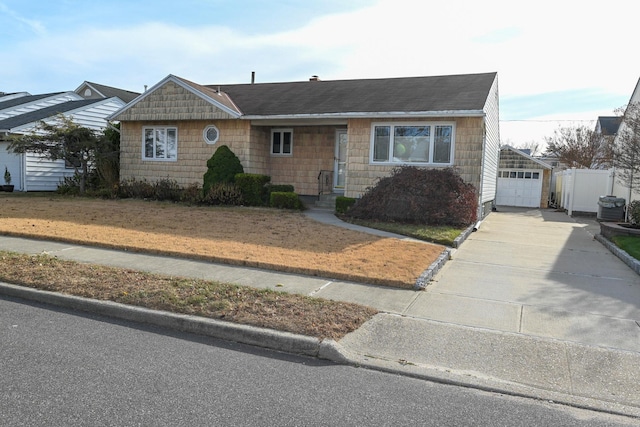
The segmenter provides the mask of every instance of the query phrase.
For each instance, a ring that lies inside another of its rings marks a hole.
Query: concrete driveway
[[[473,233],[436,276],[425,292],[419,296],[404,314],[457,324],[557,339],[640,352],[640,277],[592,236],[600,231],[595,219],[574,219],[563,213],[550,210],[507,208],[502,207],[487,217],[477,232]]]

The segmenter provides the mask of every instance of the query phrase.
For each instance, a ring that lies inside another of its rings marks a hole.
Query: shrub
[[[154,194],[152,198],[155,200],[163,201],[167,200],[176,202],[180,201],[182,190],[177,181],[167,178],[155,182],[153,185],[154,190]]]
[[[629,222],[634,225],[639,226],[640,224],[640,201],[638,200],[634,200],[629,204],[627,208],[628,210],[628,214]]]
[[[207,162],[208,171],[203,175],[203,193],[206,195],[212,185],[219,183],[231,183],[235,182],[235,175],[245,172],[239,159],[226,145],[221,145]]]
[[[270,206],[274,208],[285,209],[295,209],[299,210],[303,209],[303,205],[299,198],[297,194],[293,192],[271,192],[270,195]]]
[[[180,201],[184,203],[192,205],[199,204],[203,202],[203,192],[201,187],[197,183],[193,183],[188,186],[182,189],[180,197]]]
[[[389,177],[381,178],[375,186],[368,189],[363,196],[346,214],[352,218],[433,225],[445,225],[460,226],[469,225],[476,221],[477,207],[477,199],[475,189],[471,184],[465,183],[462,179],[452,168],[440,169],[425,169],[412,166],[401,166],[394,169]]]
[[[213,184],[204,195],[203,200],[204,204],[217,205],[242,205],[243,203],[242,195],[238,187],[234,183],[222,182]]]
[[[343,196],[338,196],[336,199],[336,204],[335,209],[337,213],[342,214],[346,213],[355,203],[357,199]]]
[[[285,184],[271,184],[269,185],[268,186],[268,192],[269,194],[273,192],[295,192],[294,187],[293,185]]]
[[[271,180],[270,176],[265,175],[240,173],[235,175],[235,183],[240,190],[245,204],[251,206],[261,206],[266,205],[268,191],[266,185]]]
[[[77,173],[72,176],[63,177],[56,190],[57,194],[68,195],[80,195],[80,177]]]
[[[139,181],[134,178],[133,178],[122,181],[119,186],[119,196],[123,198],[151,199],[153,199],[155,194],[155,190],[153,185],[144,179]]]

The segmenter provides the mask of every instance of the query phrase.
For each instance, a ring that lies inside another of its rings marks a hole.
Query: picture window
[[[178,143],[177,134],[177,128],[173,127],[145,127],[143,130],[143,149],[142,154],[143,160],[176,161],[177,159],[177,147]]]
[[[453,123],[390,123],[388,124],[373,124],[370,150],[371,154],[370,162],[377,163],[435,165],[453,165],[454,139],[455,128]]]

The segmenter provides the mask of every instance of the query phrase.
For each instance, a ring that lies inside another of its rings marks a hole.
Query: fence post
[[[577,171],[575,167],[571,169],[571,184],[570,192],[569,205],[567,209],[568,216],[572,216],[575,197],[575,187],[577,179],[576,178]]]

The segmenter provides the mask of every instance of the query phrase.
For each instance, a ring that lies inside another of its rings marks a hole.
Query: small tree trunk
[[[80,189],[79,187],[80,194],[85,194],[87,178],[88,174],[88,166],[87,161],[83,160],[82,163],[82,172],[80,175]]]

